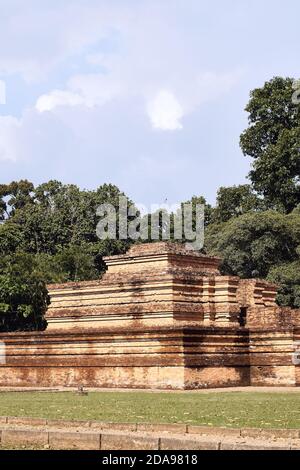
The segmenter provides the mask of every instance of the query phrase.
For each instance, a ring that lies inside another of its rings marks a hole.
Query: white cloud
[[[152,124],[155,129],[167,130],[172,131],[182,129],[182,125],[180,121],[184,114],[182,107],[176,98],[173,93],[167,90],[160,90],[154,98],[148,102],[147,107],[147,112]]]
[[[17,157],[17,152],[18,138],[17,140],[18,133],[21,123],[18,119],[11,116],[0,116],[0,160],[5,160],[16,161]]]
[[[48,76],[58,78],[61,83],[61,70],[68,77],[64,66],[68,67],[69,77],[60,89],[51,89],[51,78],[44,94],[37,99],[35,107],[40,113],[57,109],[79,106],[90,108],[103,105],[114,99],[119,101],[138,98],[153,128],[169,131],[182,129],[182,118],[196,110],[203,102],[216,99],[231,90],[240,77],[236,70],[216,73],[206,71],[214,69],[205,61],[205,46],[201,38],[202,33],[197,27],[197,33],[182,28],[180,8],[167,6],[158,0],[149,3],[137,1],[134,9],[124,0],[108,3],[74,0],[71,5],[55,1],[44,2],[42,7],[35,1],[35,8],[23,7],[21,3],[17,14],[7,4],[4,12],[10,20],[6,22],[0,36],[5,47],[0,48],[0,73],[19,73],[27,80],[43,81]],[[73,74],[76,66],[80,73]]]
[[[4,81],[2,80],[0,80],[0,104],[6,104],[6,85]]]
[[[121,92],[121,85],[117,82],[102,74],[86,74],[72,77],[68,82],[66,90],[54,90],[47,94],[41,95],[38,99],[35,106],[39,112],[51,111],[59,107],[69,107],[83,105],[88,107],[101,106],[115,97]]]
[[[76,106],[80,105],[85,104],[84,98],[80,95],[69,91],[54,90],[48,94],[45,94],[39,97],[36,104],[36,109],[40,112],[51,111],[57,107],[72,106]]]
[[[80,74],[82,75],[77,75],[71,78],[68,83],[68,88],[74,92],[79,93],[83,98],[86,105],[92,107],[98,105],[99,107],[122,93],[122,85],[120,80],[113,76],[100,74]]]
[[[0,32],[0,74],[21,74],[24,79],[29,82],[36,82],[46,80],[49,74],[63,64],[68,58],[79,54],[89,47],[108,37],[112,30],[126,27],[128,20],[128,9],[121,4],[108,6],[105,2],[99,2],[75,0],[71,2],[59,2],[55,0],[45,0],[41,2],[30,0],[23,2],[19,0],[1,1],[1,8],[2,26]]]
[[[134,188],[132,173],[140,178],[139,190],[145,190],[144,172],[149,173],[154,182],[159,177],[148,172],[148,167],[165,168],[176,160],[186,162],[177,143],[187,138],[185,132],[170,132],[183,129],[183,118],[195,112],[204,102],[219,99],[233,88],[240,78],[231,61],[230,69],[225,71],[206,54],[206,43],[201,40],[201,27],[192,32],[175,8],[158,0],[147,2],[137,1],[134,9],[124,0],[100,3],[89,0],[74,0],[71,7],[57,0],[51,0],[46,7],[46,0],[42,7],[36,1],[36,8],[23,7],[9,14],[0,35],[0,73],[18,74],[28,81],[40,82],[37,90],[43,88],[43,94],[34,96],[33,108],[25,109],[20,120],[8,116],[0,120],[0,159],[19,162],[14,167],[14,175],[18,169],[20,177],[33,174],[44,180],[45,174],[58,179],[63,178],[84,181],[84,173],[88,180],[104,178]],[[147,164],[141,157],[146,148],[152,163]],[[176,165],[176,174],[181,175],[184,170]],[[190,143],[197,149],[198,137]],[[29,97],[33,96],[34,87],[31,83]],[[164,180],[166,171],[158,172]],[[137,170],[127,173],[128,166]],[[193,121],[187,118],[184,127]],[[145,194],[151,191],[150,185]],[[178,188],[174,185],[175,195]]]

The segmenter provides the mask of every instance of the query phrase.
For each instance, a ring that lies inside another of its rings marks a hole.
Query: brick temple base
[[[300,340],[300,310],[280,309],[275,303],[276,286],[260,280],[242,280],[236,277],[221,276],[218,270],[219,260],[186,250],[180,245],[169,243],[135,245],[126,255],[105,258],[109,269],[101,280],[50,286],[51,304],[47,314],[48,326],[46,332],[0,334],[0,341],[5,343],[7,363],[0,365],[0,386],[37,386],[42,387],[65,386],[171,389],[190,389],[258,385],[277,386],[296,386],[300,384],[300,368],[294,365],[293,358],[296,342]]]

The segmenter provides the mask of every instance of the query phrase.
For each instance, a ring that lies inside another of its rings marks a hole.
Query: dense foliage
[[[14,255],[8,255],[1,258],[0,267],[0,331],[33,330],[40,330],[46,328],[46,323],[44,318],[49,302],[49,298],[44,279],[38,273],[32,257],[25,254],[18,254]]]
[[[242,277],[262,277],[278,284],[280,288],[277,300],[279,304],[300,308],[300,104],[295,103],[292,98],[295,91],[293,84],[294,79],[275,77],[262,87],[251,92],[251,97],[246,109],[249,114],[249,126],[241,136],[241,147],[245,155],[253,159],[252,169],[249,175],[251,184],[230,188],[221,188],[218,194],[216,207],[206,234],[206,252],[220,255],[223,260],[222,269],[223,273],[238,275]]]
[[[300,105],[294,102],[292,98],[295,91],[293,87],[294,79],[276,77],[262,87],[251,92],[251,98],[246,108],[249,115],[249,126],[241,136],[241,147],[245,155],[250,156],[254,161],[250,177],[254,189],[264,196],[268,204],[280,210],[291,212],[300,202]]]
[[[124,195],[114,185],[103,185],[95,191],[83,191],[74,185],[65,185],[54,180],[36,187],[27,180],[0,186],[0,217],[3,221],[0,225],[0,320],[3,329],[40,329],[44,327],[43,318],[48,301],[45,283],[87,280],[99,277],[104,270],[102,256],[125,252],[129,247],[130,241],[99,240],[96,234],[97,218],[97,207],[103,203],[110,203],[118,210],[119,196]]]
[[[238,275],[244,278],[265,278],[282,286],[277,299],[283,305],[300,306],[299,288],[300,284],[300,214],[296,211],[288,215],[269,210],[264,212],[250,212],[239,217],[233,218],[225,223],[211,224],[206,233],[206,249],[209,253],[221,256],[223,260],[221,269],[224,274]]]

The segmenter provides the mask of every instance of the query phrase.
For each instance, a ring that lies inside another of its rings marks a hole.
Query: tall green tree
[[[226,187],[222,187],[218,190],[217,199],[217,204],[212,217],[213,222],[226,222],[232,218],[234,218],[249,212],[253,212],[263,210],[264,206],[264,201],[258,197],[251,187],[251,185],[239,185],[241,186]]]
[[[214,224],[210,226],[206,232],[206,249],[208,253],[220,256],[223,260],[222,268],[223,273],[241,276],[243,278],[259,277],[265,278],[272,267],[287,262],[295,261],[298,257],[298,246],[300,242],[298,229],[295,225],[295,220],[293,221],[286,215],[273,211],[246,214],[236,218],[234,218],[223,224]],[[300,223],[300,216],[297,219],[298,226]]]
[[[105,184],[93,191],[82,190],[75,185],[65,185],[57,181],[50,181],[35,187],[27,180],[0,186],[0,211],[0,219],[2,223],[0,227],[0,254],[4,255],[16,253],[24,253],[31,254],[40,272],[48,282],[59,282],[94,279],[99,277],[105,269],[102,257],[125,252],[132,243],[128,240],[99,240],[96,233],[96,229],[99,218],[97,214],[97,208],[100,204],[109,203],[115,208],[118,218],[119,204],[119,197],[126,197],[129,207],[132,203],[115,185]]]
[[[293,101],[292,97],[295,91],[293,87],[294,80],[290,78],[275,77],[260,88],[251,91],[251,97],[246,109],[249,114],[249,126],[241,136],[240,143],[243,153],[253,159],[253,165],[249,176],[255,190],[260,194],[264,196],[269,208],[275,208],[288,212],[292,211],[300,202],[300,105]]]

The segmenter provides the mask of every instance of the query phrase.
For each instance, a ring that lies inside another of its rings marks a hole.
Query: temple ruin
[[[108,269],[103,278],[95,281],[49,285],[51,303],[47,315],[48,326],[45,332],[1,333],[0,340],[5,344],[6,362],[0,365],[0,386],[78,387],[161,389],[192,389],[237,386],[300,386],[300,369],[297,365],[295,350],[300,339],[300,310],[278,307],[275,302],[277,286],[261,280],[243,280],[237,277],[221,275],[219,271],[220,260],[185,249],[183,245],[167,242],[134,245],[127,254],[104,258]]]

